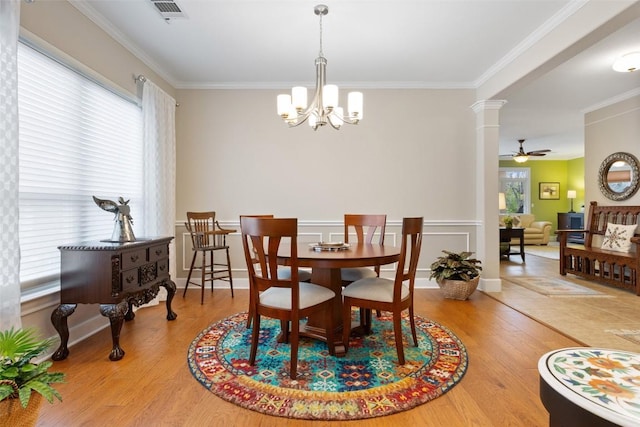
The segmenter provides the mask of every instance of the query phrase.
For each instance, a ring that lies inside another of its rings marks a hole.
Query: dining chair
[[[286,279],[291,277],[291,271],[289,267],[285,266],[278,266],[278,278],[282,279]],[[307,282],[311,281],[311,272],[307,270],[303,269],[298,269],[298,277],[300,281]],[[241,215],[240,218],[246,217],[269,218],[274,218],[274,214],[263,214],[261,215]],[[250,329],[253,316],[251,309],[253,306],[250,302],[249,306],[249,310],[246,327]],[[254,256],[254,262],[257,262],[257,258]]]
[[[213,292],[213,284],[214,280],[221,280],[230,282],[231,295],[234,296],[233,287],[233,283],[229,251],[229,247],[226,242],[226,236],[237,230],[225,229],[221,228],[219,224],[215,219],[216,212],[211,211],[207,212],[187,212],[187,222],[185,222],[185,226],[191,237],[193,255],[183,295],[185,297],[189,284],[192,284],[201,287],[201,304],[203,304],[204,298],[204,291],[206,282],[211,282],[211,292]],[[224,251],[226,254],[226,262],[216,262],[214,259],[214,253],[218,251]],[[200,270],[201,274],[201,282],[199,283],[190,280],[194,270]],[[195,267],[197,257],[201,256],[201,263],[200,267]]]
[[[344,242],[349,244],[349,238],[352,233],[355,232],[357,244],[373,244],[374,234],[378,233],[378,244],[382,245],[384,242],[386,223],[386,215],[380,214],[344,214]],[[374,269],[365,267],[353,268],[345,268],[341,269],[341,276],[344,286],[347,286],[354,281],[369,277],[379,277],[380,267],[376,266]]]
[[[423,217],[403,218],[401,251],[394,280],[377,277],[370,277],[358,280],[352,283],[343,290],[343,343],[348,350],[351,321],[351,307],[354,306],[370,310],[374,309],[392,312],[396,348],[400,366],[405,364],[401,323],[402,311],[409,309],[409,317],[414,346],[417,346],[417,339],[414,316],[413,297],[416,271],[422,243]]]
[[[324,312],[329,330],[333,330],[332,306],[335,294],[332,290],[316,284],[300,281],[297,254],[297,218],[273,218],[242,216],[240,219],[243,247],[249,276],[251,313],[253,317],[253,324],[249,362],[251,366],[255,365],[260,329],[261,315],[282,321],[284,342],[291,342],[290,369],[290,378],[295,379],[297,375],[298,350],[300,337],[300,320],[316,312]],[[284,251],[290,258],[290,277],[285,279],[278,276],[278,265],[277,260],[279,251]],[[335,355],[334,339],[327,339],[329,353]]]
[[[376,232],[379,233],[378,240],[378,244],[383,245],[384,241],[386,225],[386,215],[382,214],[344,214],[344,242],[349,244],[349,237],[354,231],[356,236],[356,243],[361,243],[372,244]],[[341,269],[341,277],[343,286],[347,286],[353,282],[368,277],[379,277],[380,271],[380,265],[373,268],[366,267],[346,268]],[[370,322],[371,310],[361,310],[361,324],[367,324]],[[380,317],[381,313],[377,311],[377,316]]]

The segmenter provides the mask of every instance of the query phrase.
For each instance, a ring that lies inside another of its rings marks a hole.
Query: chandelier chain
[[[321,57],[323,57],[323,39],[322,37],[323,33],[322,20],[323,14],[320,14],[319,17],[320,22],[319,23],[320,46],[319,55]]]

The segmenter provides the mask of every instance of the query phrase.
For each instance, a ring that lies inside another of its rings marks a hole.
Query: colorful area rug
[[[403,321],[406,365],[398,366],[391,317],[384,316],[374,319],[372,333],[364,338],[351,338],[350,347],[345,357],[329,356],[325,343],[311,339],[301,338],[299,351],[298,378],[294,381],[289,378],[290,346],[276,342],[280,330],[279,321],[263,318],[256,366],[248,365],[251,330],[246,328],[247,313],[240,313],[215,323],[203,330],[192,342],[188,351],[188,363],[195,378],[206,388],[219,397],[244,408],[271,415],[298,419],[351,420],[383,416],[410,409],[441,396],[461,380],[467,368],[468,361],[466,349],[457,336],[438,323],[416,316],[418,347],[408,346],[405,341],[412,338],[408,321]]]
[[[510,276],[504,278],[515,284],[544,295],[549,296],[607,296],[607,295],[589,288],[563,279],[543,277]]]

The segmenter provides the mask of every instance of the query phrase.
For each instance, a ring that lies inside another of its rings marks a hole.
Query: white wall
[[[385,212],[392,220],[416,214],[432,220],[457,219],[473,219],[475,140],[475,117],[470,107],[474,100],[474,92],[469,90],[369,90],[364,92],[365,118],[358,126],[344,125],[340,132],[326,127],[313,132],[306,124],[290,129],[275,113],[276,90],[179,90],[177,96],[180,106],[177,113],[178,162],[177,167],[177,216],[182,219],[187,210],[215,209],[220,219],[237,221],[240,214],[267,212],[309,219],[341,219],[345,212]]]
[[[607,156],[615,152],[628,152],[640,160],[640,94],[633,97],[609,106],[596,110],[585,115],[585,209],[588,210],[589,201],[596,201],[602,205],[613,205],[617,204],[632,205],[640,205],[640,191],[627,200],[618,202],[607,199],[601,192],[598,186],[598,174],[600,166]]]
[[[187,211],[215,210],[220,221],[230,228],[238,228],[240,214],[270,214],[299,218],[301,233],[329,238],[342,232],[341,226],[344,213],[387,213],[390,234],[399,233],[397,227],[404,216],[423,216],[425,220],[425,237],[421,265],[425,280],[427,267],[442,249],[461,250],[473,249],[476,239],[477,225],[475,221],[475,115],[470,107],[474,100],[474,92],[470,90],[369,90],[364,92],[365,106],[364,120],[357,126],[344,125],[340,132],[326,127],[313,132],[306,124],[290,129],[275,113],[277,90],[178,90],[177,133],[177,219],[184,223]],[[182,229],[177,230],[178,270],[174,276],[185,278],[191,251]],[[239,239],[232,238],[232,263],[238,277],[243,277],[245,270]]]

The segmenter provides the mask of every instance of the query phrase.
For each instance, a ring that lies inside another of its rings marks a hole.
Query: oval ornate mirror
[[[631,154],[622,152],[618,152],[608,156],[602,163],[600,167],[598,179],[599,187],[604,196],[611,200],[620,201],[628,199],[638,190],[639,178],[638,160]]]

